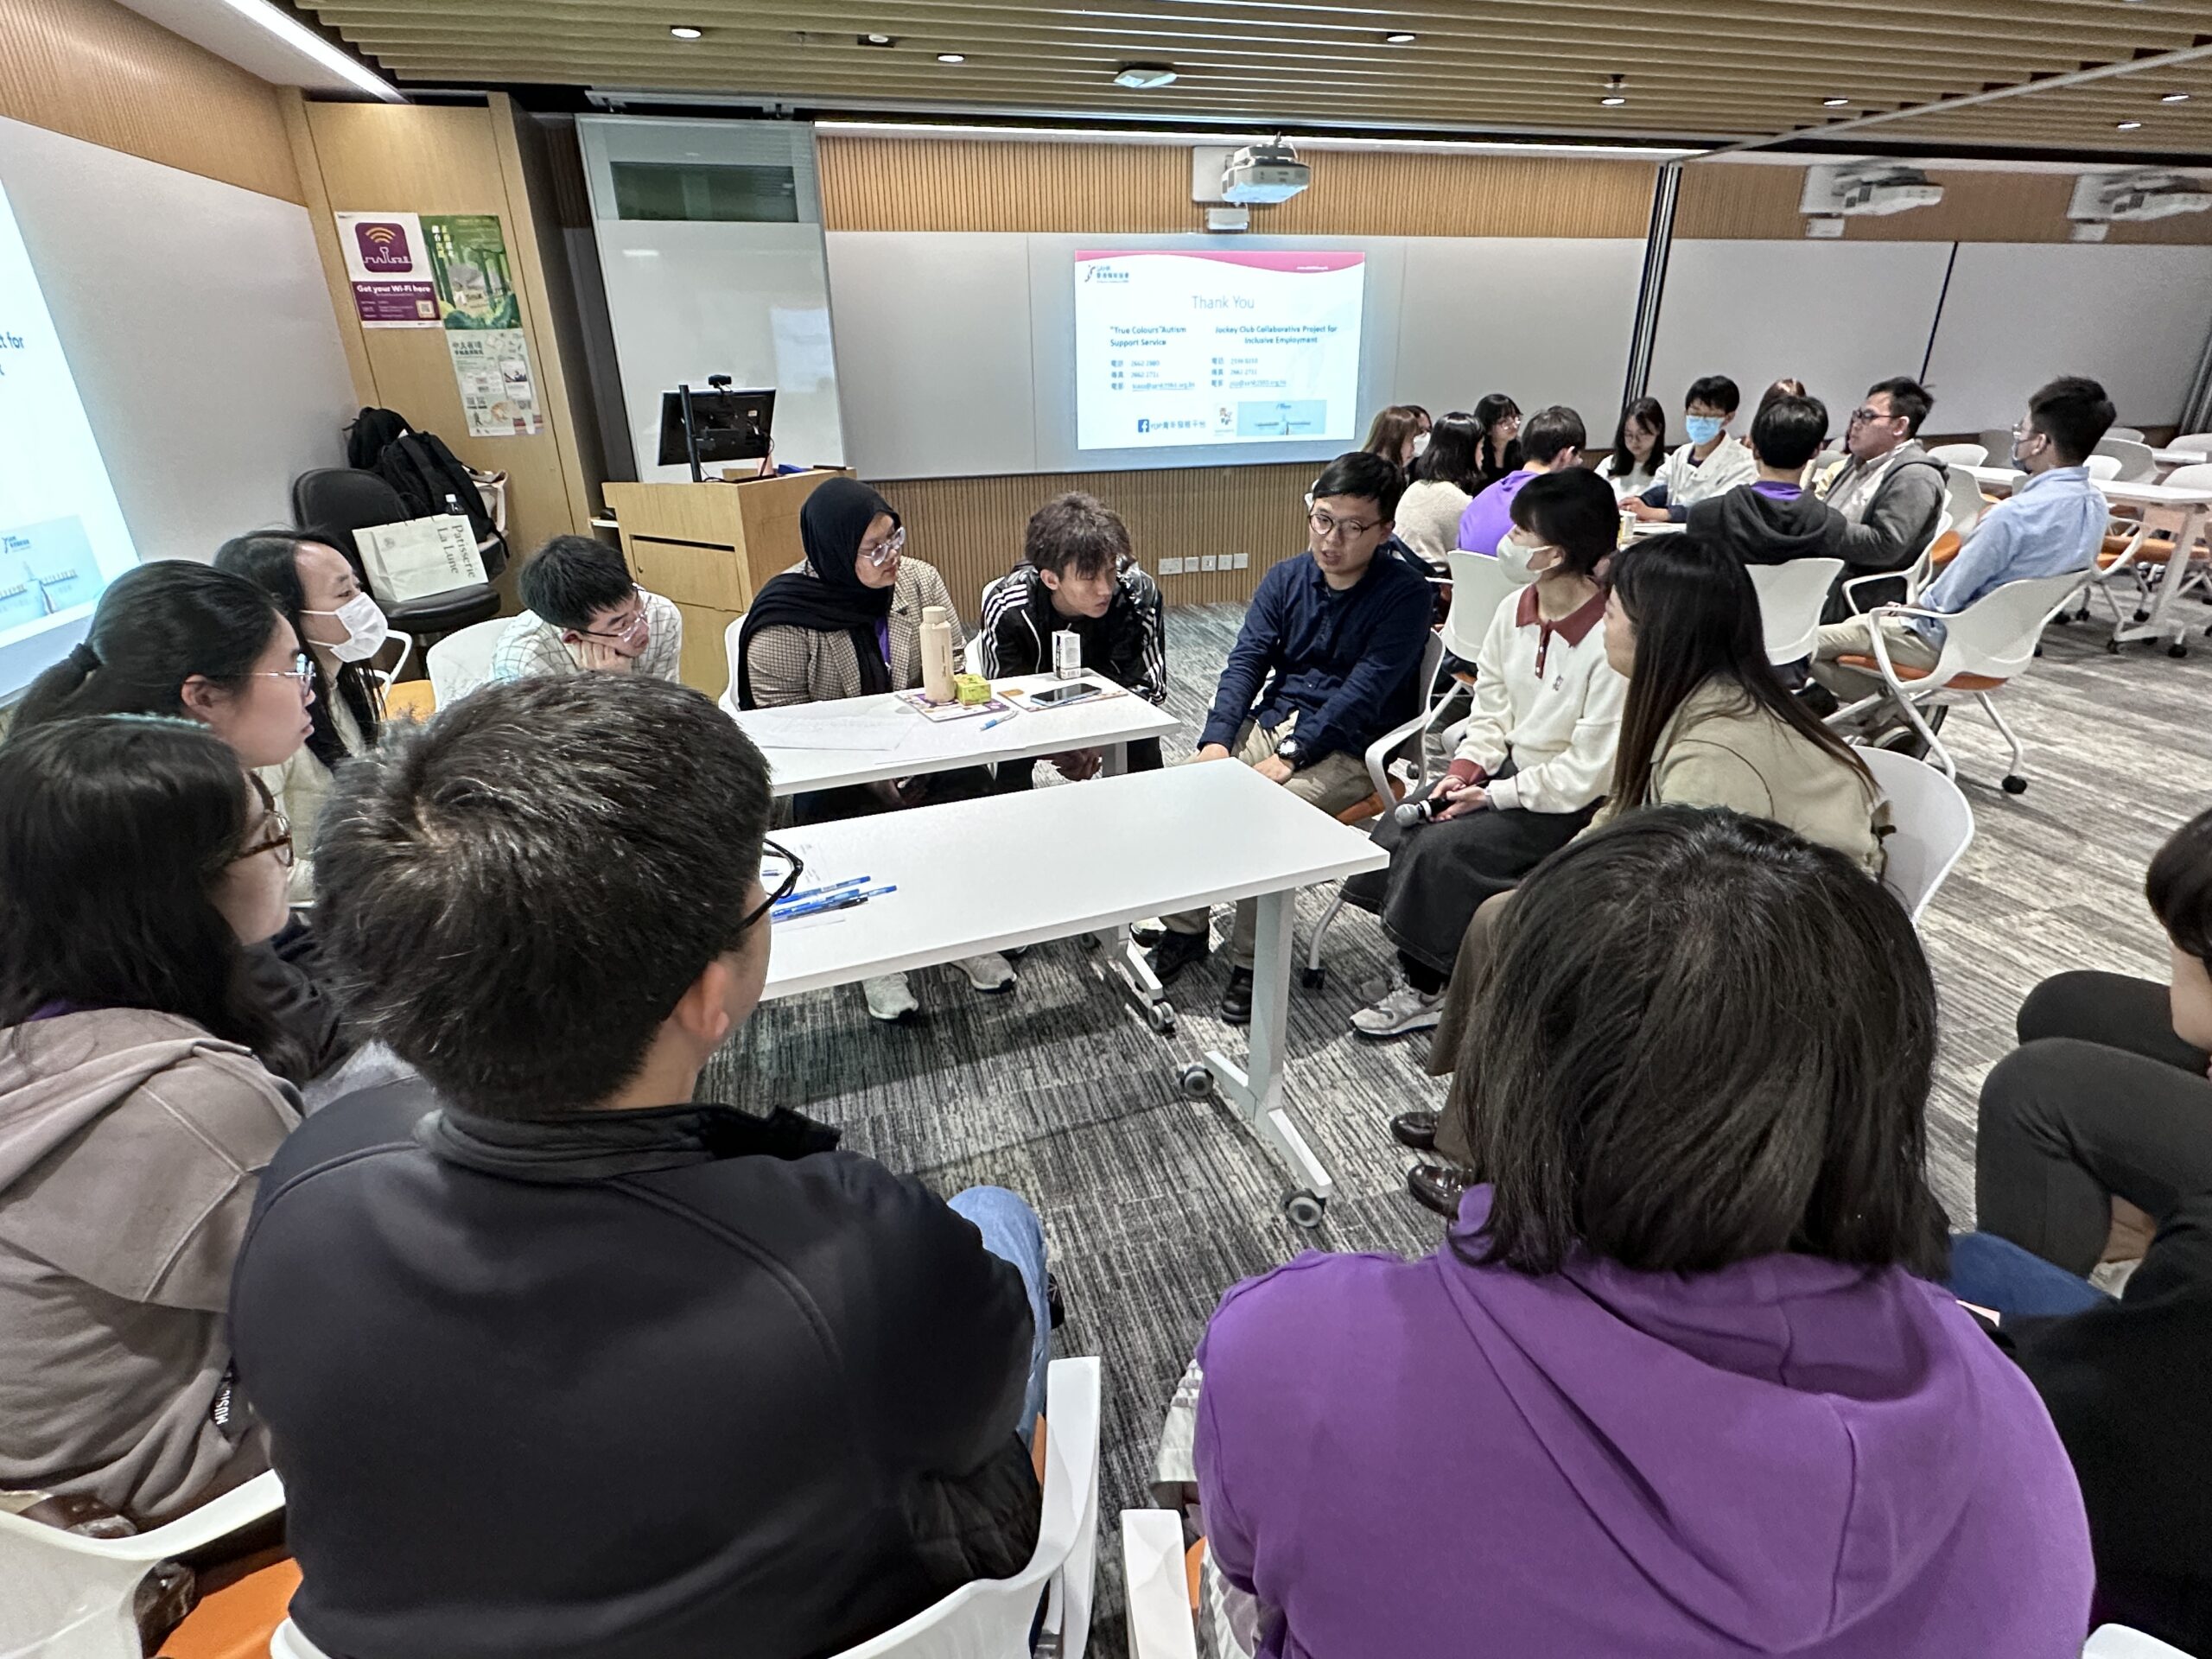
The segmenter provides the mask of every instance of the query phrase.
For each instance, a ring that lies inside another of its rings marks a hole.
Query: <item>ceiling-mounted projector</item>
[[[1294,149],[1286,143],[1280,140],[1244,146],[1230,153],[1224,164],[1221,184],[1221,195],[1229,204],[1262,205],[1281,202],[1307,188],[1311,179],[1311,167],[1299,161]]]
[[[2186,174],[2156,168],[2142,168],[2117,173],[2084,175],[2078,179],[2067,213],[2069,219],[2082,222],[2151,220],[2212,209],[2212,181]]]
[[[1923,171],[1916,168],[1883,161],[1809,167],[1800,211],[1815,216],[1886,215],[1936,205],[1943,199],[1942,187],[1930,182]]]

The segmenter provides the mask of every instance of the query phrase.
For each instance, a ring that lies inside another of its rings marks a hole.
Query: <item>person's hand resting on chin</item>
[[[635,658],[624,653],[607,643],[591,637],[579,637],[575,643],[574,649],[580,667],[588,671],[628,673],[634,670]]]

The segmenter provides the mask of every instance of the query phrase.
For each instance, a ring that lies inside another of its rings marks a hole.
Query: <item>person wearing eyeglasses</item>
[[[255,1057],[284,1051],[289,1040],[244,966],[245,953],[286,925],[289,826],[230,747],[206,726],[175,718],[103,715],[43,722],[0,747],[0,1398],[7,1402],[0,1475],[12,1509],[48,1498],[111,1512],[156,1524],[267,1467],[265,1445],[231,1384],[225,1319],[232,1269],[261,1170],[300,1119],[300,1097]]]
[[[637,586],[618,551],[590,536],[556,536],[525,563],[518,577],[518,594],[526,609],[510,623],[496,644],[491,666],[493,681],[593,671],[631,673],[671,682],[679,678],[682,648],[682,616],[672,601]]]
[[[860,1645],[972,1580],[1016,1573],[1035,1547],[1040,1500],[1026,1440],[1041,1407],[1052,1315],[1038,1217],[1005,1188],[970,1188],[949,1198],[838,1143],[838,1131],[792,1113],[696,1101],[701,1074],[753,1015],[768,976],[773,899],[812,878],[765,842],[772,804],[766,762],[736,724],[696,691],[632,677],[588,675],[489,686],[346,770],[326,842],[322,926],[371,1027],[423,1071],[436,1109],[397,1134],[382,1103],[359,1096],[326,1107],[271,1166],[235,1278],[230,1318],[240,1386],[269,1427],[302,1582],[289,1612],[313,1643],[333,1656],[448,1651],[458,1618],[474,1652],[597,1659],[727,1656],[800,1659]],[[738,1049],[735,1099],[757,1062]]]
[[[1908,568],[1917,557],[1942,512],[1947,498],[1948,468],[1929,454],[1917,440],[1934,404],[1927,390],[1910,378],[1897,377],[1875,383],[1849,417],[1845,441],[1846,458],[1818,476],[1814,492],[1845,518],[1847,527],[1839,554],[1847,561],[1846,578]],[[1903,585],[1885,583],[1869,593],[1862,603],[1895,602],[1903,597]],[[1825,621],[1839,623],[1853,613],[1839,584]]]
[[[1193,761],[1236,760],[1332,817],[1372,791],[1363,757],[1367,745],[1415,713],[1421,693],[1418,674],[1433,607],[1431,587],[1415,555],[1394,534],[1394,514],[1404,489],[1403,474],[1388,459],[1363,451],[1339,456],[1325,469],[1311,490],[1308,551],[1275,564],[1261,578],[1221,679]],[[1166,931],[1150,954],[1154,970],[1164,985],[1210,955],[1210,913],[1202,909],[1164,918]],[[1230,940],[1230,970],[1218,1012],[1230,1024],[1249,1021],[1257,924],[1256,903],[1239,902]]]
[[[1521,429],[1519,442],[1522,457],[1515,470],[1477,493],[1459,519],[1457,543],[1458,549],[1494,557],[1512,528],[1511,504],[1518,492],[1534,478],[1580,466],[1587,434],[1579,413],[1563,406],[1548,406],[1529,417]]]
[[[280,791],[286,769],[312,734],[315,669],[294,627],[271,595],[240,576],[187,559],[165,559],[135,567],[111,582],[96,603],[86,637],[29,687],[9,731],[10,742],[48,723],[83,715],[129,714],[168,715],[199,721],[227,744],[243,766],[257,772],[281,811],[287,805]],[[355,1041],[323,982],[309,926],[296,919],[273,939],[247,951],[248,966],[293,1040],[283,1055],[264,1052],[264,1061],[296,1084],[326,1075],[355,1049]],[[295,827],[301,863],[312,853],[311,835]]]

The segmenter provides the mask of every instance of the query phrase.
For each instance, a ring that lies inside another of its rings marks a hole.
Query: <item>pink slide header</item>
[[[1170,249],[1143,249],[1120,251],[1077,251],[1075,263],[1148,257],[1167,257],[1209,261],[1257,269],[1301,273],[1333,271],[1362,266],[1365,257],[1363,252],[1263,251],[1220,251]]]

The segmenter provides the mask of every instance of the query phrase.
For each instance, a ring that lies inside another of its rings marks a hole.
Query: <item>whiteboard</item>
[[[1675,242],[1670,256],[1653,360],[1650,391],[1669,410],[1669,438],[1681,441],[1682,398],[1691,381],[1707,374],[1725,374],[1738,384],[1744,409],[1732,430],[1744,435],[1760,395],[1777,378],[1795,377],[1828,407],[1832,436],[1840,438],[1850,413],[1873,381],[1900,375],[1917,377],[1927,354],[1952,243],[1691,239]],[[1963,429],[1940,385],[1934,429]],[[2017,341],[2007,351],[2018,360]]]
[[[140,558],[211,558],[222,541],[251,530],[290,523],[289,480],[309,467],[344,465],[341,430],[357,407],[307,211],[299,206],[16,121],[0,118],[0,171]],[[75,641],[67,630],[54,636],[55,660]]]
[[[2021,416],[2030,392],[2061,374],[2085,374],[2103,383],[2123,424],[2153,428],[2177,421],[2212,319],[2212,246],[2044,244],[1961,244],[1929,363],[1929,385],[1938,399],[1937,425],[1946,431],[1969,431],[2009,426]]]
[[[1548,404],[1566,404],[1581,415],[1593,446],[1609,442],[1618,417],[1644,250],[1640,238],[1408,238],[1393,401],[1421,404],[1435,416],[1471,407],[1485,393],[1503,391],[1528,412]]]

